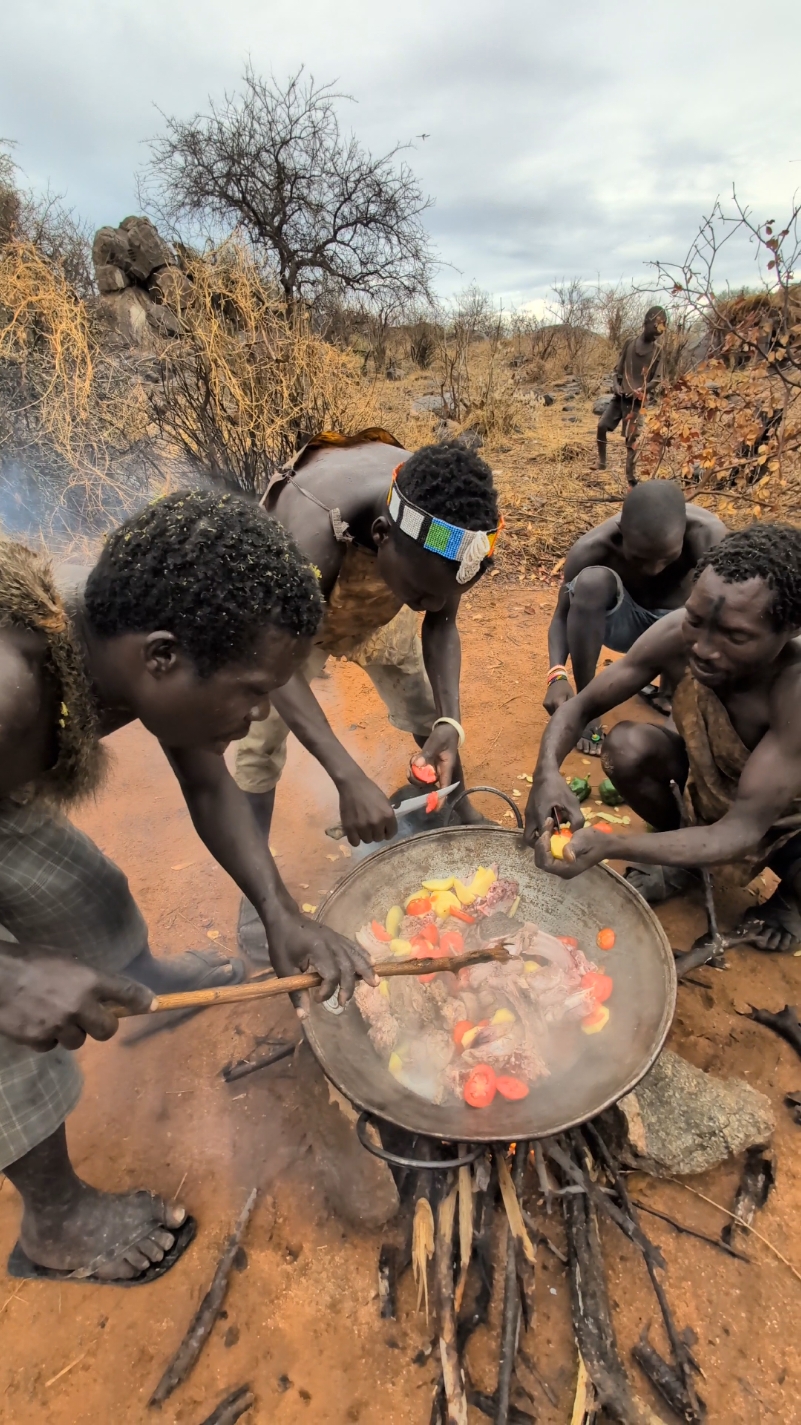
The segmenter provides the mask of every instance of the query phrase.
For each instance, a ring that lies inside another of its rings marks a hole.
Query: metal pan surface
[[[371,917],[383,920],[389,907],[413,893],[424,878],[452,875],[468,880],[479,865],[498,864],[499,874],[519,881],[521,901],[517,914],[555,935],[573,935],[586,955],[614,978],[609,1025],[600,1033],[589,1037],[574,1026],[549,1063],[550,1076],[536,1083],[525,1100],[510,1103],[497,1096],[489,1107],[477,1110],[455,1100],[435,1105],[396,1082],[370,1041],[365,1024],[353,1000],[339,1016],[314,1003],[305,1026],[310,1045],[328,1078],[356,1106],[412,1132],[451,1141],[501,1141],[549,1136],[590,1119],[631,1091],[653,1064],[664,1043],[675,1010],[676,974],[672,950],[662,927],[645,901],[613,870],[602,865],[569,882],[539,871],[519,832],[503,828],[459,826],[424,833],[383,848],[356,865],[319,907],[318,919],[350,938]],[[600,928],[613,927],[617,939],[612,951],[603,953],[595,945]]]

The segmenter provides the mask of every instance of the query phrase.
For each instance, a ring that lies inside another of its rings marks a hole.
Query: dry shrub
[[[139,499],[150,475],[142,459],[147,447],[148,417],[139,387],[118,357],[103,350],[101,333],[90,308],[77,297],[60,264],[51,260],[34,244],[12,241],[0,250],[0,469],[27,482],[29,498],[56,524],[83,521],[100,528]]]
[[[232,239],[210,255],[188,257],[186,269],[193,286],[193,299],[182,314],[183,334],[162,350],[160,384],[148,395],[160,432],[203,476],[250,493],[262,493],[270,474],[296,450],[302,441],[320,430],[334,428],[347,435],[377,422],[374,387],[360,380],[358,359],[353,353],[335,348],[314,332],[308,315],[298,307],[289,312],[280,295],[243,245]]]
[[[722,518],[739,523],[752,518],[797,518],[801,512],[801,394],[785,386],[767,363],[756,363],[747,368],[731,369],[721,361],[708,361],[674,383],[646,416],[640,461],[642,476],[666,475],[679,480],[689,495],[707,497]]]

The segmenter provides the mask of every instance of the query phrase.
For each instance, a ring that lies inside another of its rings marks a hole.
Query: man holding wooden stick
[[[183,493],[156,502],[111,535],[84,586],[65,603],[45,560],[17,544],[0,540],[0,925],[5,934],[0,962],[0,1167],[19,1190],[25,1204],[20,1239],[8,1267],[14,1275],[113,1281],[150,1278],[168,1253],[170,1264],[188,1242],[186,1212],[148,1192],[116,1195],[99,1192],[74,1175],[63,1122],[80,1097],[81,1077],[70,1052],[91,1037],[109,1039],[118,1025],[108,1002],[141,1012],[156,994],[236,982],[245,968],[209,950],[157,960],[149,951],[147,929],[122,874],[60,810],[99,787],[103,768],[102,737],[137,719],[159,739],[180,784],[199,836],[257,909],[269,934],[272,961],[281,976],[312,966],[322,974],[321,996],[351,993],[357,974],[376,982],[363,951],[302,915],[281,881],[244,798],[226,769],[223,752],[268,710],[270,694],[308,658],[323,607],[315,576],[277,522],[235,496]]]

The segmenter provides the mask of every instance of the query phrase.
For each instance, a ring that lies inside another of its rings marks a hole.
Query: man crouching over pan
[[[269,934],[271,958],[279,975],[314,966],[324,976],[320,993],[352,992],[356,973],[376,979],[358,947],[303,917],[282,883],[244,797],[225,768],[223,751],[269,710],[269,695],[307,660],[323,608],[315,576],[288,536],[273,520],[235,496],[185,493],[158,500],[111,535],[84,587],[63,601],[46,560],[17,544],[0,539],[0,936],[0,1166],[24,1199],[20,1239],[8,1264],[11,1275],[113,1281],[150,1279],[177,1260],[194,1227],[184,1210],[146,1191],[120,1195],[101,1192],[77,1178],[68,1155],[64,1122],[80,1097],[81,1077],[71,1053],[89,1036],[108,1040],[118,1027],[109,1002],[145,1012],[156,994],[243,979],[244,965],[207,950],[161,959],[149,952],[147,928],[122,872],[64,816],[63,809],[99,787],[104,766],[100,738],[137,719],[159,739],[182,789],[193,823],[209,850],[256,907]]]
[[[686,607],[666,616],[638,639],[625,657],[608,668],[556,712],[544,735],[526,813],[526,841],[535,847],[538,866],[569,879],[608,857],[633,861],[627,877],[652,903],[687,888],[694,868],[734,863],[742,885],[768,865],[781,879],[772,897],[745,917],[750,941],[761,950],[791,951],[801,939],[801,645],[801,530],[782,525],[757,524],[729,536],[702,557]],[[621,722],[606,736],[602,765],[632,808],[654,828],[656,834],[608,835],[584,826],[580,807],[560,775],[560,766],[585,725],[625,701],[660,672],[674,678],[673,721],[666,726]],[[549,853],[554,808],[575,833],[560,862]],[[684,793],[681,818],[672,782]]]

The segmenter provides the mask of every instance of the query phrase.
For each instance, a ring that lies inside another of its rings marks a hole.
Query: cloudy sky
[[[160,128],[159,110],[186,117],[236,84],[248,56],[256,70],[282,78],[301,66],[355,98],[344,115],[362,141],[376,152],[412,139],[411,163],[435,203],[426,220],[444,262],[438,285],[445,293],[473,280],[514,305],[536,300],[564,275],[609,281],[644,277],[647,260],[681,258],[702,214],[736,182],[739,194],[763,217],[782,217],[801,183],[801,88],[798,84],[801,12],[798,0],[777,0],[764,10],[746,0],[670,0],[663,4],[542,0],[198,0],[9,0],[0,13],[0,136],[17,141],[16,158],[33,187],[55,187],[94,225],[117,221],[136,208],[134,175],[146,158],[145,140]],[[729,274],[742,281],[750,276],[747,253],[732,254]]]

